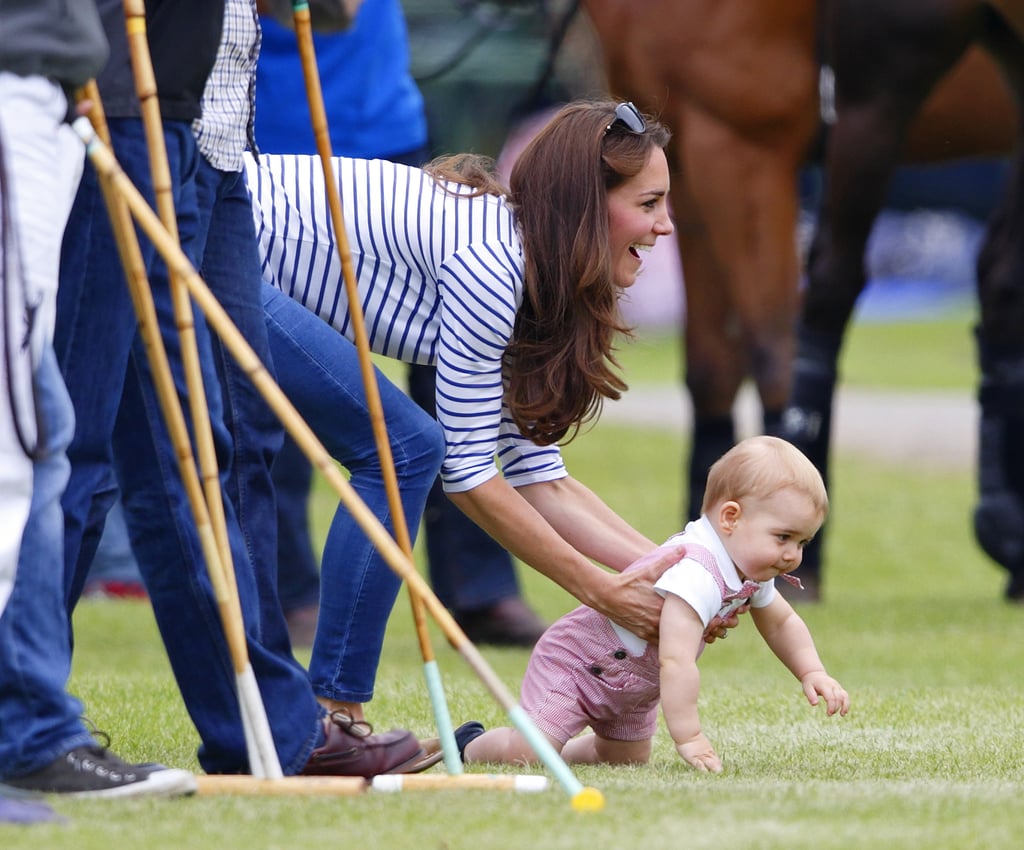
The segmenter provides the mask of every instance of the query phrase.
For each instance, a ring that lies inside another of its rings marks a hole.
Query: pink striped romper
[[[657,646],[648,644],[642,656],[631,656],[606,616],[586,606],[580,606],[557,620],[541,637],[532,652],[521,688],[520,704],[541,731],[563,744],[589,726],[602,738],[623,741],[646,740],[654,735],[660,698],[659,656]],[[721,592],[723,607],[727,607],[740,594],[748,596],[761,585],[750,582],[739,592],[731,592],[724,580],[713,552],[687,539],[686,559],[697,561],[712,575]]]

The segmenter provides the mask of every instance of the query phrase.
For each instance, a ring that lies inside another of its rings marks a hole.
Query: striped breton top
[[[351,257],[372,352],[406,361],[437,366],[437,415],[448,445],[441,475],[447,492],[462,492],[475,488],[501,471],[513,487],[560,478],[567,474],[557,446],[538,447],[520,435],[503,403],[502,360],[523,296],[523,256],[513,214],[505,199],[493,195],[471,196],[469,188],[451,184],[448,192],[421,170],[385,161],[334,157],[331,162],[338,184]],[[258,162],[247,153],[246,170],[265,280],[306,306],[349,339],[353,337],[340,259],[335,247],[320,160],[316,156],[260,154]]]

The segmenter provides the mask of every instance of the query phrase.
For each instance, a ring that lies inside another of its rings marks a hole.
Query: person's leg
[[[202,741],[198,758],[206,771],[212,773],[248,772],[249,766],[237,695],[234,669],[205,559],[142,348],[140,343],[131,360],[115,434],[115,455],[128,526],[154,612],[182,698]],[[288,655],[271,652],[260,640],[261,624],[259,594],[230,499],[223,500],[230,552],[245,628],[245,650],[257,680],[283,771],[287,774],[300,772],[317,742],[319,711],[302,668]],[[217,420],[216,377],[210,368],[204,374],[211,399],[211,419]],[[175,369],[179,393],[183,393],[180,369]]]
[[[246,772],[249,768],[232,664],[202,548],[141,338],[135,337],[114,432],[114,456],[130,535],[176,679],[186,706],[201,737],[200,762],[208,772]],[[303,670],[280,644],[282,631],[265,630],[258,583],[231,499],[223,498],[229,545],[244,622],[247,654],[258,684],[284,773],[300,772],[322,737],[320,713]],[[210,208],[200,208],[196,179],[200,159],[188,124],[165,121],[165,138],[176,194],[177,223],[183,250],[196,264],[205,240]],[[194,311],[195,335],[216,451],[224,487],[231,468],[231,440],[227,430],[209,331],[199,310]],[[154,303],[178,394],[187,420],[191,419],[165,264],[157,258],[150,265],[149,274]],[[142,179],[143,192],[150,193],[149,179]]]
[[[274,288],[264,285],[264,299],[273,358],[281,386],[329,452],[350,471],[353,490],[390,531],[390,514],[355,346],[313,314]],[[344,703],[357,713],[371,697],[386,624],[401,582],[347,510],[341,507],[334,517],[323,555],[320,622],[309,671],[314,690],[324,704]],[[378,372],[379,387],[403,508],[410,533],[415,534],[429,487],[439,471],[444,448],[439,426]]]
[[[4,238],[0,251],[4,263],[5,289],[21,293],[21,309],[5,299],[2,311],[6,331],[17,331],[17,341],[26,342],[24,323],[28,305],[36,302],[40,324],[33,329],[30,348],[4,349],[17,355],[18,372],[30,378],[13,411],[26,446],[17,445],[22,459],[29,464],[28,504],[18,528],[12,589],[0,622],[0,778],[32,773],[75,747],[93,743],[80,718],[82,705],[64,690],[70,671],[69,621],[64,604],[60,498],[68,478],[68,462],[65,452],[74,427],[74,415],[49,343],[61,235],[81,169],[84,154],[61,139],[60,123],[67,104],[56,84],[0,73],[0,129],[2,144]],[[17,245],[17,263],[6,262],[3,251]],[[18,310],[8,321],[7,309]]]
[[[445,495],[439,477],[433,484],[427,499],[423,520],[429,573],[432,586],[440,601],[448,608],[471,640],[481,643],[532,646],[546,627],[522,598],[512,558],[496,541],[454,505]],[[428,415],[435,416],[436,368],[428,365],[410,365],[408,372],[409,395]]]
[[[14,592],[0,623],[0,645],[3,649],[3,662],[0,666],[0,778],[6,784],[26,791],[113,797],[194,792],[195,780],[190,771],[161,769],[143,771],[97,745],[81,718],[82,704],[65,691],[71,665],[69,622],[63,600],[62,512],[60,498],[70,471],[65,451],[75,425],[73,410],[53,354],[50,348],[44,350],[36,376],[36,393],[40,432],[44,437],[34,469],[32,510],[25,528]]]
[[[211,343],[223,404],[223,423],[230,435],[230,454],[222,470],[225,475],[224,494],[234,507],[249,563],[254,573],[260,602],[261,642],[273,651],[291,655],[277,590],[276,496],[270,471],[282,446],[284,428],[252,381],[216,334]],[[262,304],[260,260],[253,223],[251,202],[243,173],[219,171],[201,157],[197,177],[199,207],[204,218],[205,245],[200,270],[211,291],[270,374],[274,375]]]
[[[30,314],[28,343],[35,366],[32,377],[31,454],[33,461],[32,501],[22,536],[11,602],[0,618],[0,776],[6,784],[26,791],[113,797],[186,793],[195,789],[195,779],[189,771],[160,769],[138,770],[96,744],[81,718],[82,705],[65,691],[71,665],[70,622],[64,601],[63,514],[60,501],[70,474],[66,451],[75,426],[73,410],[51,343],[61,237],[81,173],[83,154],[79,140],[64,122],[68,104],[59,86],[40,78],[18,78],[12,89],[0,92],[6,146],[12,158],[5,167],[5,186],[19,185],[17,192],[3,198],[19,227],[20,269],[25,273],[26,304],[35,304]],[[9,75],[0,75],[0,87],[12,82]]]
[[[62,245],[54,347],[73,404],[77,425],[68,453],[72,472],[62,499],[64,518],[65,599],[70,613],[76,604],[101,535],[104,519],[118,492],[112,464],[111,440],[128,358],[135,331],[135,318],[95,169],[87,163],[73,206]],[[122,167],[136,185],[148,185],[148,156],[141,121],[112,119],[109,123],[115,152]],[[148,239],[140,241],[145,260],[154,254]]]
[[[561,753],[564,761],[568,764],[643,764],[649,761],[652,745],[651,739],[636,741],[621,741],[587,733],[567,742]]]
[[[63,560],[60,546],[62,519],[60,496],[68,479],[69,465],[64,451],[74,429],[74,416],[51,351],[46,353],[37,373],[37,404],[45,440],[34,466],[32,504],[21,545],[18,571],[9,603],[0,621],[0,645],[3,649],[3,662],[0,666],[0,730],[0,775],[8,778],[28,774],[46,766],[75,747],[93,744],[91,736],[80,720],[82,705],[65,691],[71,664],[68,617],[63,602]]]
[[[486,731],[468,741],[461,749],[462,758],[465,763],[484,763],[535,764],[539,761],[533,749],[524,736],[515,727],[498,727]],[[564,754],[563,742],[544,732],[539,732],[556,751]]]

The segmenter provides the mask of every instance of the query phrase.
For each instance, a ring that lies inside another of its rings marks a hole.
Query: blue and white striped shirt
[[[502,361],[523,296],[523,257],[513,214],[505,199],[492,195],[471,196],[469,188],[452,185],[449,192],[420,170],[386,161],[336,157],[331,160],[338,185],[348,241],[371,351],[408,362],[437,364],[437,414],[448,444],[442,474],[446,492],[465,492],[497,475],[496,461],[513,487],[565,477],[566,473],[558,446],[538,447],[520,435],[503,403]],[[265,280],[305,305],[348,338],[353,338],[340,257],[335,247],[320,159],[314,156],[261,154],[258,162],[247,154],[246,167]]]

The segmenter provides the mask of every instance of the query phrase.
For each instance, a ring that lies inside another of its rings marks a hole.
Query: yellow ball
[[[584,787],[581,791],[575,794],[572,799],[572,806],[575,811],[588,812],[601,811],[604,806],[604,795],[598,790],[591,787]]]

